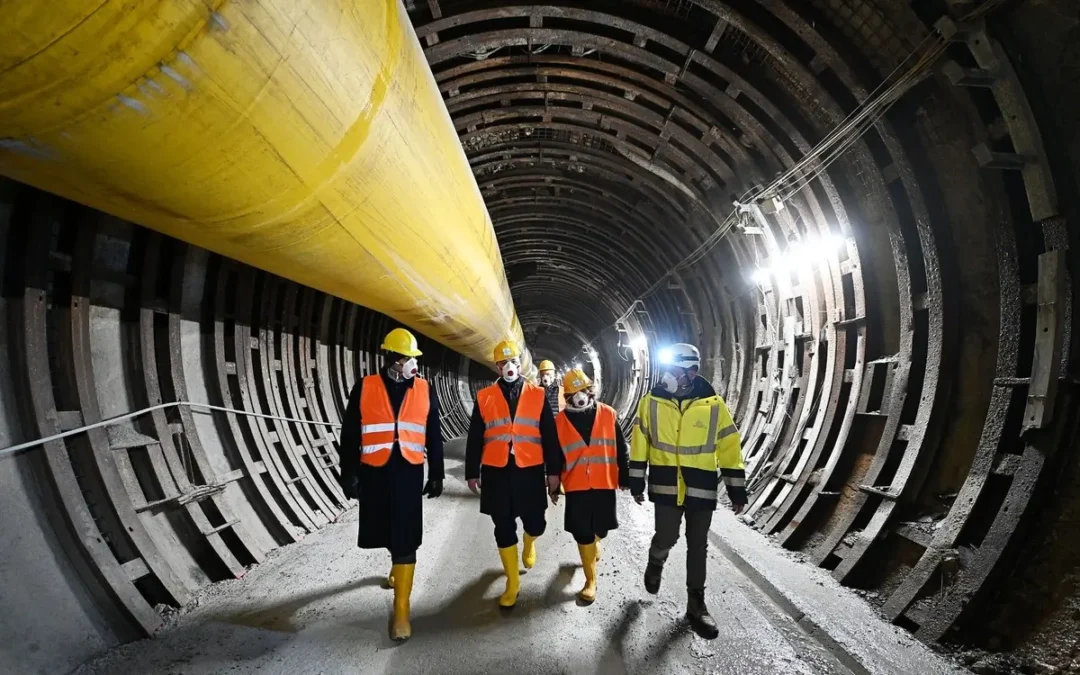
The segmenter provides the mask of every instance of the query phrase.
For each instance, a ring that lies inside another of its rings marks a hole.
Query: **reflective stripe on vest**
[[[680,455],[691,455],[715,452],[720,411],[718,406],[711,406],[708,431],[706,437],[707,441],[705,444],[689,446],[680,446],[660,441],[658,437],[660,428],[659,419],[659,399],[651,398],[649,409],[650,443],[657,449]],[[734,433],[734,426],[731,431],[725,430],[726,434]]]
[[[616,443],[616,412],[609,406],[599,403],[590,433],[590,442],[586,444],[565,411],[559,413],[556,422],[560,444],[563,450],[565,462],[561,480],[566,492],[571,492],[592,489],[606,489],[613,490],[618,487],[618,465]]]
[[[386,387],[381,375],[369,375],[361,383],[361,463],[373,466],[384,466],[388,461],[396,443],[399,447],[403,458],[411,464],[423,464],[425,456],[426,427],[430,404],[430,392],[428,383],[420,378],[415,378],[411,387],[407,390],[396,420]]]
[[[511,418],[509,405],[500,386],[496,383],[480,391],[477,396],[477,401],[484,424],[484,444],[481,463],[488,466],[505,467],[508,463],[512,444],[516,465],[523,468],[543,464],[543,452],[541,443],[540,418],[543,408],[547,404],[544,388],[526,382],[522,384],[522,390],[519,396],[515,417]]]

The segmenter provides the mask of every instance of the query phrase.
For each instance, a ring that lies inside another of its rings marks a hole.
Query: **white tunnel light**
[[[576,369],[580,370],[582,367],[580,363],[575,363],[574,365],[573,363],[573,368]]]
[[[775,255],[772,260],[772,266],[755,269],[750,275],[751,282],[757,285],[766,285],[772,276],[782,278],[798,268],[818,264],[843,247],[846,243],[845,238],[830,232],[822,236],[815,236],[809,237],[804,241],[794,241],[789,243],[784,251]]]
[[[658,353],[659,362],[666,365],[672,363],[674,355],[671,349],[667,348],[662,348]]]
[[[630,340],[629,345],[632,349],[637,350],[645,350],[648,344],[646,336],[640,335]]]

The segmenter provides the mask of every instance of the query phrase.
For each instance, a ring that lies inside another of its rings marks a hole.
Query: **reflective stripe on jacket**
[[[718,470],[728,488],[729,495],[735,503],[745,503],[745,472],[738,430],[723,399],[714,393],[709,396],[679,402],[658,395],[654,392],[641,399],[633,426],[630,468],[632,490],[636,495],[644,491],[644,480],[648,469],[648,489],[651,501],[672,505],[711,509],[717,504]]]
[[[481,464],[496,467],[507,466],[512,443],[516,466],[523,468],[541,465],[544,460],[541,442],[540,421],[542,409],[547,404],[544,389],[527,382],[522,384],[515,416],[511,418],[509,405],[501,389],[497,383],[480,391],[476,397],[485,426],[483,450]]]
[[[393,447],[397,443],[404,458],[412,464],[423,464],[425,457],[427,422],[430,406],[430,394],[428,382],[420,378],[415,378],[413,384],[407,391],[396,419],[392,407],[389,395],[380,374],[365,376],[362,383],[360,407],[361,417],[361,463],[374,466],[384,466],[389,460]]]
[[[597,411],[590,434],[590,442],[586,444],[564,410],[556,418],[557,430],[565,461],[561,480],[566,492],[600,489],[613,490],[618,487],[618,464],[616,442],[616,431],[617,417],[614,408],[597,402]]]

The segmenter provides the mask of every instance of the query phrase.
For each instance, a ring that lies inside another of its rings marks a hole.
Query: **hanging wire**
[[[753,197],[760,200],[771,199],[787,203],[820,176],[877,123],[906,92],[926,75],[947,48],[948,41],[935,31],[927,35],[915,48],[849,115],[797,162]],[[730,231],[738,221],[740,209],[736,206],[705,241],[632,301],[628,309],[614,321],[598,332],[590,341],[594,341],[607,330],[628,318],[637,306],[657,292],[669,278],[704,258]],[[987,0],[983,4],[962,16],[961,21],[968,22],[983,18],[1007,0]],[[753,189],[741,196],[739,202],[743,202]]]

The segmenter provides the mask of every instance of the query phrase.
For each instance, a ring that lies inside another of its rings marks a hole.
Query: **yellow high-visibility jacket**
[[[733,504],[746,504],[745,471],[739,433],[726,404],[707,381],[698,377],[691,395],[678,402],[660,386],[640,400],[633,426],[630,463],[631,492],[636,495],[644,494],[647,474],[649,499],[655,503],[686,507],[692,510],[714,510],[717,502],[719,479],[723,479]]]

